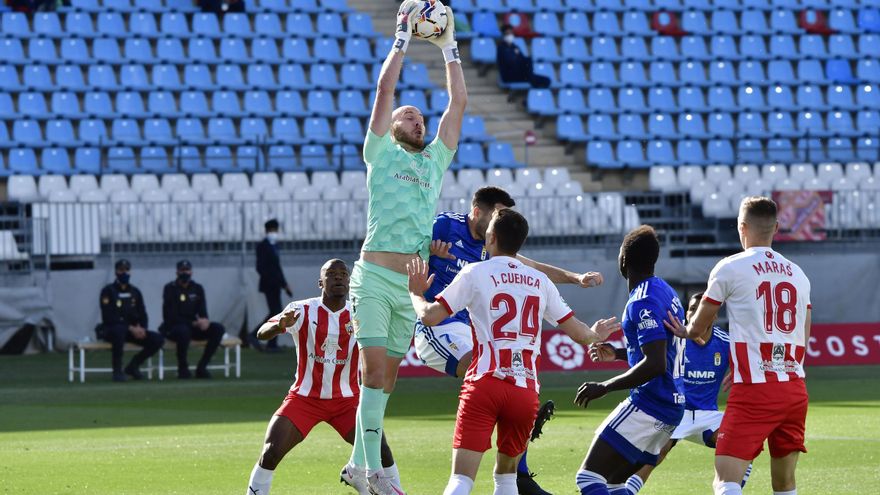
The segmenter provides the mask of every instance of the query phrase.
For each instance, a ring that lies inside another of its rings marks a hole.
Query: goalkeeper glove
[[[443,52],[445,63],[456,62],[461,63],[457,43],[455,36],[454,17],[452,8],[446,5],[447,25],[443,33],[438,37],[427,40],[439,47]]]
[[[415,14],[418,8],[418,2],[414,0],[406,0],[401,5],[397,17],[397,24],[395,36],[395,41],[392,49],[395,53],[401,51],[405,53],[407,49],[412,36],[413,26],[416,18]]]

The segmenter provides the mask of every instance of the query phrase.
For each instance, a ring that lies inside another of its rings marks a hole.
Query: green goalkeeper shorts
[[[405,356],[410,347],[413,336],[416,317],[408,291],[408,276],[375,264],[360,260],[355,263],[351,278],[350,290],[353,312],[352,316],[355,335],[360,347],[385,346],[389,356],[401,358]]]

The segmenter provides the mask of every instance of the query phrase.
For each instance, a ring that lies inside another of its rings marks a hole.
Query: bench
[[[69,382],[74,382],[76,374],[79,374],[79,382],[84,383],[86,373],[97,372],[110,373],[114,370],[110,367],[86,367],[86,352],[102,350],[110,351],[113,347],[110,343],[102,341],[80,341],[71,345],[68,350],[69,365],[68,374]],[[240,351],[242,342],[239,338],[226,335],[220,345],[224,352],[223,364],[208,365],[208,369],[223,369],[225,377],[230,377],[230,372],[234,369],[236,378],[240,378],[240,368],[241,364]],[[164,380],[164,371],[169,370],[176,370],[178,366],[165,366],[164,362],[165,346],[169,347],[170,351],[174,354],[176,345],[173,341],[166,341],[165,345],[155,355],[147,360],[141,370],[146,372],[148,379],[152,379],[155,370],[159,380]],[[142,347],[132,344],[126,343],[123,351],[139,351]],[[206,341],[191,341],[190,347],[204,348]],[[158,363],[154,366],[152,358],[156,356]],[[230,357],[230,350],[234,350],[234,358]]]

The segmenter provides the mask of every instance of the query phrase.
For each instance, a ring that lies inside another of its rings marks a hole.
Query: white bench
[[[82,384],[85,380],[85,374],[95,372],[109,373],[114,370],[110,367],[86,367],[86,355],[88,351],[109,350],[113,349],[110,343],[103,341],[80,341],[71,345],[68,350],[69,365],[68,372],[69,382],[74,382],[76,374],[79,374],[79,380]],[[223,369],[225,377],[229,377],[234,368],[235,378],[240,378],[241,360],[240,356],[241,340],[236,337],[225,336],[220,344],[224,352],[223,364],[208,365],[207,369]],[[164,361],[165,348],[163,346],[156,355],[158,363],[153,365],[153,357],[149,358],[141,369],[146,372],[148,379],[153,379],[153,372],[157,370],[158,380],[164,380],[164,371],[169,370],[176,370],[177,366],[165,366]],[[124,351],[140,351],[142,347],[127,342],[124,347]],[[205,347],[207,341],[191,341],[190,347]],[[166,345],[173,352],[176,345],[173,341],[166,341]],[[230,350],[234,350],[234,357],[230,356]]]

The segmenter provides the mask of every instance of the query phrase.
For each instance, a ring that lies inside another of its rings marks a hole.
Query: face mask
[[[504,41],[510,44],[512,44],[513,43],[515,38],[513,34],[508,34],[503,37]]]
[[[119,273],[121,274],[117,274],[117,281],[121,284],[126,286],[129,282],[130,278],[130,274],[128,273]]]
[[[272,233],[267,233],[266,237],[269,242],[269,243],[274,244],[278,241],[279,234],[275,232],[270,232]]]
[[[189,282],[191,278],[191,274],[187,273],[179,273],[177,277],[178,281],[185,283]]]

